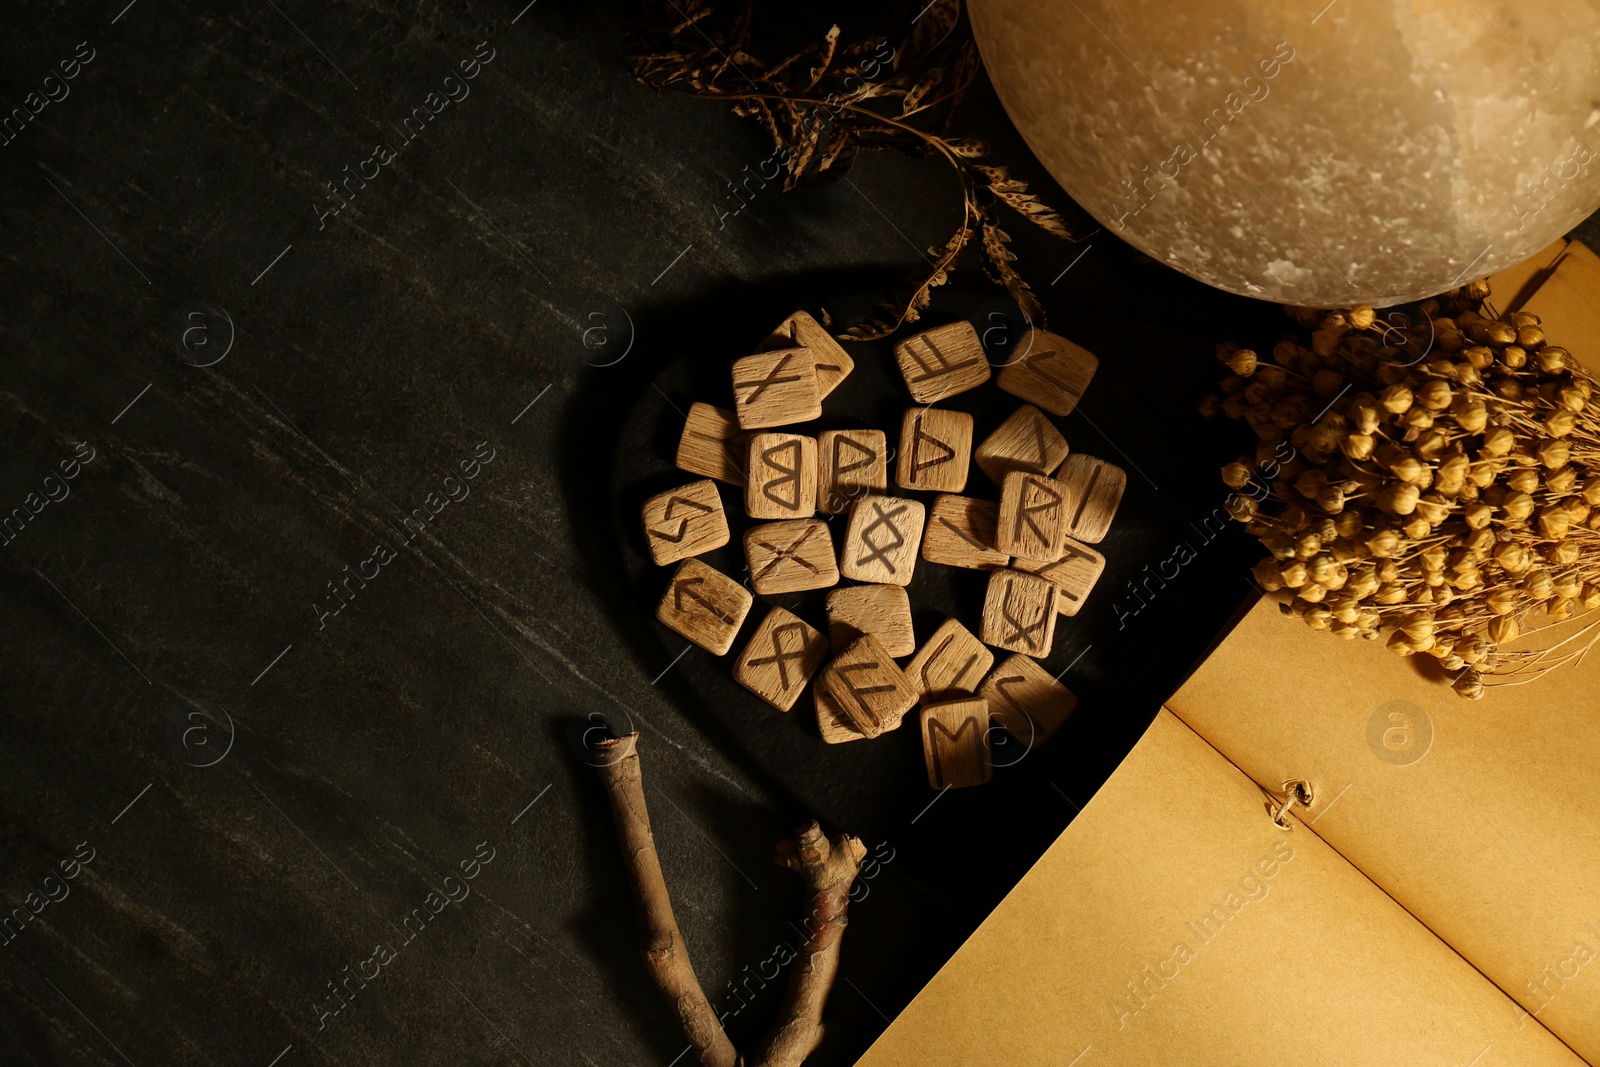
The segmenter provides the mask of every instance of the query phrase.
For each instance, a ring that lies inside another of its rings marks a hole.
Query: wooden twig
[[[684,1033],[704,1067],[740,1067],[741,1060],[719,1022],[697,978],[673,912],[654,841],[643,791],[637,747],[638,733],[634,732],[619,738],[602,740],[593,746],[599,773],[607,791],[646,936],[643,958],[655,981],[675,1010]]]
[[[846,925],[850,890],[866,851],[860,840],[843,834],[828,838],[814,820],[801,829],[796,839],[779,844],[778,862],[803,876],[808,894],[804,941],[796,957],[781,1015],[753,1061],[739,1054],[722,1029],[694,971],[671,906],[652,833],[642,787],[636,732],[599,742],[593,747],[597,769],[607,790],[646,936],[644,959],[654,979],[676,1011],[684,1033],[704,1067],[798,1067],[823,1039],[821,1015],[838,970],[841,939]]]

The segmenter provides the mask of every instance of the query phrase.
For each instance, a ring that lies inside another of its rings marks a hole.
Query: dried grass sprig
[[[1201,408],[1248,422],[1259,440],[1256,453],[1223,466],[1224,483],[1251,491],[1233,512],[1271,553],[1253,571],[1263,589],[1290,597],[1287,609],[1313,627],[1346,638],[1385,639],[1391,651],[1437,656],[1459,694],[1476,699],[1490,684],[1518,684],[1581,658],[1600,638],[1600,623],[1591,623],[1553,646],[1525,651],[1506,647],[1541,615],[1557,623],[1600,608],[1600,406],[1595,381],[1564,348],[1546,342],[1538,316],[1520,312],[1501,317],[1488,303],[1489,284],[1479,281],[1423,303],[1418,324],[1396,315],[1383,322],[1367,307],[1325,313],[1296,307],[1287,310],[1311,335],[1280,341],[1268,361],[1236,345],[1219,346],[1219,358],[1234,372]]]
[[[636,80],[649,88],[729,102],[736,114],[755,120],[767,134],[784,166],[784,189],[817,188],[843,179],[862,151],[896,150],[912,157],[941,159],[958,177],[963,203],[962,217],[948,239],[927,249],[927,265],[906,290],[839,335],[848,340],[877,340],[919,320],[931,303],[934,290],[947,283],[961,253],[975,242],[986,275],[1007,290],[1031,321],[1044,326],[1045,314],[1033,290],[1016,270],[999,209],[1005,208],[1056,237],[1076,241],[1086,238],[1003,167],[978,163],[989,151],[985,141],[948,135],[953,113],[981,66],[978,52],[958,0],[939,0],[885,13],[912,27],[897,46],[884,34],[844,42],[837,24],[817,43],[781,56],[759,46],[752,39],[753,4],[748,0],[738,17],[720,20],[706,0],[658,0],[660,19],[631,28],[622,54]]]

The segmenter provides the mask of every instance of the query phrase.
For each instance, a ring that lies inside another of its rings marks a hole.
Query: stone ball
[[[970,16],[987,70],[1006,109],[1038,158],[1073,198],[1109,231],[1166,264],[1215,287],[1242,295],[1310,307],[1387,306],[1425,298],[1522,261],[1570,229],[1600,205],[1600,0],[1472,0],[1466,4],[1386,0],[971,0]]]

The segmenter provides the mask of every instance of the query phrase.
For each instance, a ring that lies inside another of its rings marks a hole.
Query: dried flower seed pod
[[[1225,465],[1221,469],[1222,480],[1229,488],[1237,490],[1243,488],[1249,481],[1253,473],[1252,469],[1242,461],[1235,461]]]
[[[1381,529],[1374,532],[1366,541],[1366,546],[1374,557],[1384,559],[1394,556],[1400,551],[1400,537],[1394,529]]]
[[[1529,568],[1531,561],[1531,554],[1527,546],[1519,541],[1501,541],[1493,553],[1493,560],[1506,572],[1513,575],[1520,575]]]
[[[1564,506],[1556,504],[1546,506],[1540,510],[1537,521],[1541,536],[1553,541],[1562,541],[1567,535],[1571,525],[1571,518]]]
[[[1372,597],[1378,604],[1389,605],[1404,603],[1407,599],[1407,592],[1405,586],[1397,583],[1387,583],[1379,587]]]
[[[1567,466],[1549,473],[1544,480],[1545,488],[1554,493],[1564,495],[1572,491],[1576,485],[1579,472],[1577,468],[1572,466]]]
[[[1264,559],[1257,563],[1253,569],[1253,573],[1258,584],[1267,592],[1275,592],[1286,587],[1284,578],[1275,560],[1271,559]]]
[[[1552,469],[1565,466],[1571,458],[1571,447],[1565,440],[1551,440],[1543,443],[1538,450],[1539,461],[1546,467]]]
[[[1485,684],[1480,674],[1474,671],[1467,671],[1455,679],[1452,683],[1453,690],[1459,695],[1467,699],[1481,699],[1485,693]]]
[[[1571,365],[1570,354],[1567,349],[1559,346],[1547,346],[1540,349],[1537,353],[1537,361],[1540,370],[1548,374],[1555,374],[1567,370]]]
[[[1582,596],[1584,585],[1582,578],[1576,569],[1567,569],[1554,576],[1554,591],[1556,596],[1576,600]]]
[[[1500,457],[1509,454],[1516,444],[1515,434],[1506,427],[1497,427],[1485,433],[1483,443],[1479,453],[1488,457]]]
[[[1537,491],[1540,486],[1540,479],[1537,469],[1526,467],[1512,471],[1505,479],[1505,484],[1512,489],[1522,493],[1531,493]]]
[[[1548,546],[1544,553],[1546,559],[1555,566],[1569,566],[1577,562],[1581,555],[1581,549],[1576,540],[1566,540],[1555,544]]]
[[[1252,349],[1241,348],[1230,354],[1223,362],[1236,374],[1242,377],[1248,377],[1254,374],[1258,363],[1256,354]]]
[[[1509,323],[1498,321],[1492,321],[1485,324],[1484,329],[1484,334],[1489,344],[1494,347],[1501,347],[1511,345],[1516,339],[1516,330]]]
[[[1497,645],[1504,644],[1513,640],[1520,634],[1520,627],[1515,617],[1509,614],[1503,614],[1490,621],[1487,628],[1487,633],[1490,639]]]
[[[1501,506],[1503,516],[1508,520],[1515,522],[1525,520],[1533,513],[1534,503],[1532,497],[1527,492],[1515,491],[1507,494]]]
[[[1520,598],[1515,590],[1507,587],[1501,587],[1490,593],[1486,600],[1486,605],[1492,613],[1498,616],[1508,615],[1518,608]]]
[[[1554,583],[1548,570],[1541,568],[1536,568],[1529,571],[1521,584],[1522,590],[1533,600],[1540,601],[1548,599],[1554,595]]]
[[[1403,525],[1402,530],[1406,536],[1413,541],[1419,541],[1428,537],[1433,529],[1433,524],[1420,515],[1414,515]]]
[[[1420,497],[1420,489],[1415,485],[1405,482],[1398,481],[1386,484],[1377,494],[1376,502],[1381,509],[1389,513],[1400,516],[1408,516],[1413,513]]]
[[[1544,424],[1546,431],[1556,437],[1564,437],[1570,435],[1576,427],[1576,419],[1572,412],[1564,409],[1560,409],[1550,413],[1545,419]]]
[[[1449,382],[1441,378],[1431,378],[1414,393],[1415,402],[1432,411],[1441,411],[1450,406],[1454,394]]]
[[[1306,585],[1309,580],[1308,571],[1304,563],[1297,560],[1283,562],[1278,569],[1284,586],[1291,589],[1298,589]]]
[[[1412,390],[1403,384],[1394,384],[1383,390],[1379,397],[1379,402],[1384,409],[1392,414],[1401,414],[1409,410],[1412,405],[1414,397]]]

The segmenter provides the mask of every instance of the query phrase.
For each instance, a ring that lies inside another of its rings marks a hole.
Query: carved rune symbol
[[[924,689],[930,690],[936,687],[930,675],[930,671],[953,642],[955,634],[947,635],[924,664],[920,671]],[[979,659],[979,653],[974,652],[950,681],[951,687],[961,688],[963,680]]]
[[[1046,425],[1042,417],[1035,416],[1033,424],[1035,443],[1038,458],[1037,462],[1042,467],[1048,463],[1045,433]]]
[[[953,734],[940,720],[930,719],[928,725],[928,745],[934,776],[941,785],[946,781],[946,771],[942,757],[951,750],[958,748],[962,738],[970,733],[973,761],[982,757],[982,735],[976,718],[967,718]],[[944,743],[940,743],[937,735],[943,735]]]
[[[1073,385],[1056,374],[1043,369],[1041,365],[1053,361],[1060,363],[1065,361],[1060,359],[1062,353],[1053,350],[1031,354],[1023,359],[1022,365],[1038,377],[1054,385],[1069,395],[1076,392]]]
[[[779,376],[794,357],[792,353],[785,355],[774,365],[765,378],[734,383],[734,389],[737,397],[739,389],[754,388],[748,396],[744,397],[742,402],[747,406],[754,403],[768,388],[774,385],[796,382],[802,380],[799,374],[786,377]]]
[[[701,604],[715,617],[725,623],[732,623],[732,618],[724,610],[691,587],[703,583],[706,579],[699,577],[680,579],[673,584],[674,609],[680,612],[684,611],[683,600],[685,596]]]
[[[876,560],[882,561],[892,574],[898,573],[895,565],[885,554],[902,546],[906,540],[893,520],[910,506],[904,503],[886,513],[883,502],[872,501],[875,518],[861,533],[861,541],[869,552],[857,560],[857,566],[864,566]],[[893,539],[880,544],[875,541],[873,535],[880,529],[886,529],[888,537]]]
[[[1091,556],[1068,543],[1063,546],[1064,554],[1063,558],[1035,572],[1042,577],[1047,577],[1076,560],[1092,560]],[[1057,595],[1066,597],[1069,601],[1077,602],[1081,599],[1079,595],[1070,591],[1064,586],[1057,584]]]
[[[916,337],[907,342],[905,349],[922,372],[908,379],[908,383],[921,382],[960,370],[980,362],[976,355],[958,363],[951,363],[946,355],[940,351],[931,341],[924,337]]]
[[[703,513],[708,513],[712,510],[709,506],[697,501],[679,496],[673,496],[668,501],[662,516],[663,521],[670,521],[673,517],[674,506],[679,505]],[[652,528],[650,532],[659,539],[672,543],[681,542],[686,532],[690,519],[681,517],[677,530],[671,534],[660,528]]]
[[[814,574],[820,574],[819,569],[808,561],[795,554],[819,527],[811,524],[792,543],[781,549],[766,541],[756,541],[755,543],[773,553],[771,560],[753,577],[757,579],[764,578],[783,562],[787,560],[793,561]]]
[[[1025,480],[1014,524],[1013,538],[1021,539],[1024,522],[1034,535],[1042,541],[1050,542],[1051,536],[1034,517],[1036,513],[1053,509],[1061,503],[1061,494],[1050,486],[1044,479],[1029,477]],[[1033,504],[1026,503],[1031,488],[1045,495],[1045,498]]]
[[[1071,526],[1075,528],[1081,519],[1103,468],[1097,465],[1092,468],[1089,480],[1081,493],[1077,507],[1071,520]]]
[[[946,517],[940,516],[938,521],[973,547],[982,551],[989,551],[990,547],[965,530],[961,529]]]
[[[949,462],[956,452],[950,445],[925,432],[923,428],[924,415],[918,414],[915,419],[911,457],[911,475],[914,481],[925,469]],[[932,458],[924,458],[924,443],[929,446]]]
[[[865,698],[872,694],[894,691],[895,685],[859,686],[849,677],[852,673],[876,671],[881,666],[875,662],[838,665],[836,672],[844,686],[855,699],[855,707],[847,706],[843,709],[862,732],[874,734],[880,732],[881,720]]]
[[[800,442],[791,440],[763,450],[761,457],[764,465],[784,476],[763,483],[762,494],[770,500],[787,510],[798,511],[800,503],[800,463],[802,447]],[[787,455],[788,466],[779,461]],[[780,495],[776,490],[786,489],[787,493]]]
[[[849,437],[842,434],[834,438],[832,462],[835,475],[843,474],[869,466],[876,460],[876,454],[872,449]],[[842,459],[842,450],[847,446],[862,457],[849,463],[844,463]]]
[[[771,640],[774,655],[752,659],[748,663],[753,666],[776,663],[780,676],[780,685],[785,691],[791,686],[786,664],[791,661],[803,661],[806,657],[806,640],[804,634],[808,628],[804,623],[796,621],[779,625],[772,631]],[[799,634],[799,647],[791,652],[784,649],[784,638],[791,633]]]
[[[1015,583],[1008,581],[1002,607],[1002,615],[1005,621],[1011,625],[1012,629],[1003,639],[1007,642],[1022,639],[1030,648],[1042,649],[1044,629],[1048,620],[1048,605],[1041,609],[1038,619],[1030,625],[1016,618],[1012,611],[1013,594],[1015,590]]]
[[[1036,730],[1033,719],[1026,707],[1007,691],[1008,686],[1025,684],[1025,680],[1021,675],[995,679],[994,688],[1006,701],[1010,706],[1026,720],[1029,726],[1030,738],[1028,744],[1031,748],[1032,737]]]

